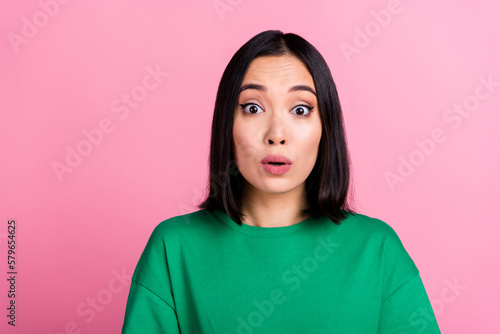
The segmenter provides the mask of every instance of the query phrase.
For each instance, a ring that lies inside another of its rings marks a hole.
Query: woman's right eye
[[[249,103],[245,104],[240,104],[240,105],[245,113],[251,114],[255,114],[260,113],[259,110],[259,109],[263,111],[257,104],[253,103]]]

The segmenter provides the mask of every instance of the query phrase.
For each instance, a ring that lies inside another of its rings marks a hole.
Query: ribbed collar
[[[225,211],[219,210],[215,210],[214,212],[219,221],[238,232],[251,236],[262,237],[282,237],[300,234],[310,230],[326,220],[327,216],[324,216],[317,218],[310,217],[303,221],[294,225],[278,227],[260,227],[251,225],[243,224],[240,225],[231,219]]]

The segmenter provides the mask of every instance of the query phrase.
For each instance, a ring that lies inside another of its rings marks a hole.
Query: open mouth
[[[265,162],[265,160],[262,164],[263,168],[269,173],[275,175],[280,175],[284,174],[289,170],[291,169],[291,160],[289,164],[286,160],[284,161],[271,161]]]
[[[282,155],[269,155],[262,159],[261,163],[267,165],[276,166],[291,165],[292,161],[287,157]]]

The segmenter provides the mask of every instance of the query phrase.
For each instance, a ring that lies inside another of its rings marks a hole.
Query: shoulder
[[[397,254],[402,254],[402,256],[407,256],[406,250],[400,238],[393,227],[383,220],[359,213],[350,214],[340,224],[337,234],[337,238],[349,244],[355,249],[372,252],[380,255],[389,256]]]
[[[210,214],[203,210],[198,211],[182,215],[173,216],[158,223],[151,233],[141,256],[139,267],[144,263],[161,262],[168,254],[173,255],[181,248],[180,246],[186,242],[193,242],[196,238],[192,237],[196,234],[199,234],[199,226],[209,226],[206,222]]]
[[[213,219],[213,215],[207,210],[199,210],[186,214],[173,216],[158,223],[151,233],[150,240],[164,240],[168,239],[171,242],[183,237],[209,229],[214,224],[210,224]]]
[[[384,221],[380,219],[359,213],[350,213],[341,223],[341,230],[344,230],[346,232],[351,232],[357,236],[363,238],[378,238],[382,239],[391,238],[398,238],[394,228]]]
[[[338,231],[338,238],[346,243],[351,251],[357,253],[366,255],[383,270],[384,282],[395,285],[413,277],[419,272],[414,262],[401,241],[395,230],[389,224],[382,220],[365,215],[356,213],[357,214],[350,215],[342,222]],[[390,290],[392,288],[386,287]]]

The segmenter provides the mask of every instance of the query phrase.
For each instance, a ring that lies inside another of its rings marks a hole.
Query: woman
[[[167,219],[155,228],[141,256],[132,279],[122,333],[440,333],[435,317],[417,268],[392,228],[383,221],[354,212],[346,200],[349,184],[349,161],[340,106],[334,82],[326,62],[315,48],[301,37],[276,31],[265,31],[252,38],[236,52],[223,73],[216,98],[211,140],[209,194],[196,212]]]

